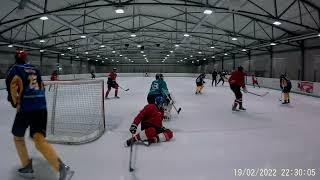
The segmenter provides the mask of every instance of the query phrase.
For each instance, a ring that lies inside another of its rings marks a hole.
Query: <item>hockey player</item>
[[[203,73],[199,75],[196,80],[196,86],[197,86],[195,94],[200,94],[203,92],[201,92],[204,86],[205,80],[204,82],[205,75],[206,77],[205,73]]]
[[[214,68],[214,71],[212,73],[212,87],[214,82],[215,82],[215,86],[217,86],[217,74],[218,74],[216,70]]]
[[[171,97],[168,90],[166,82],[164,80],[163,74],[161,74],[157,73],[155,77],[157,79],[152,82],[147,98],[147,100],[149,104],[154,104],[155,102],[155,98],[159,96],[162,96],[164,99],[171,100]]]
[[[239,66],[237,71],[232,72],[230,77],[229,80],[230,87],[231,89],[234,93],[236,97],[236,98],[233,105],[232,109],[233,111],[237,111],[237,107],[239,103],[239,110],[246,110],[243,106],[242,98],[241,87],[242,87],[244,92],[247,93],[247,90],[245,84],[245,75],[246,75],[243,71],[243,67],[241,66]]]
[[[256,84],[260,89],[260,87],[258,83],[257,79],[254,73],[252,75],[252,82],[254,89]]]
[[[286,104],[290,103],[290,95],[289,95],[291,91],[292,86],[291,81],[287,78],[285,74],[282,74],[280,77],[280,87],[282,90],[284,101],[282,104]]]
[[[54,70],[51,75],[50,80],[53,81],[57,81],[58,79],[58,74],[57,70]],[[50,84],[49,88],[49,92],[52,86],[52,84]]]
[[[91,79],[95,79],[96,77],[93,69],[91,72]]]
[[[8,99],[11,104],[17,111],[15,119],[13,124],[12,131],[17,152],[22,164],[22,168],[18,169],[17,173],[24,177],[33,177],[34,175],[32,160],[29,156],[25,142],[24,136],[27,128],[30,127],[30,133],[33,139],[36,149],[42,153],[49,163],[59,174],[59,180],[64,180],[71,179],[74,172],[67,166],[63,163],[51,145],[45,140],[47,120],[47,110],[44,87],[40,72],[34,65],[26,64],[27,54],[24,50],[17,50],[15,55],[16,63],[7,73],[6,82],[8,94]]]
[[[220,77],[218,83],[216,84],[219,84],[222,80],[222,85],[223,87],[226,77],[225,78],[226,74],[226,73],[222,71],[220,71],[219,74]]]
[[[159,74],[157,73],[155,78],[157,79],[153,81],[151,85],[150,90],[147,97],[147,100],[149,104],[154,104],[155,98],[159,96],[161,96],[165,99],[164,108],[164,117],[167,121],[168,120],[171,118],[171,111],[173,104],[174,103],[170,94],[168,90],[166,82],[164,80],[163,74]]]
[[[118,95],[118,86],[119,88],[117,81],[116,83],[117,73],[117,68],[113,68],[113,71],[109,73],[107,82],[108,86],[108,89],[105,95],[105,98],[108,99],[108,95],[111,90],[111,88],[114,88],[115,90],[115,98],[121,98]]]
[[[132,138],[128,139],[125,143],[126,146],[130,146],[131,144],[136,142],[139,141],[147,141],[149,144],[161,142],[168,141],[173,138],[173,132],[169,129],[163,127],[162,123],[164,114],[163,109],[164,101],[166,100],[161,96],[159,96],[155,98],[155,103],[146,105],[134,119],[134,120],[130,127],[129,131],[133,134]],[[137,128],[141,123],[141,132],[140,132],[136,134]]]

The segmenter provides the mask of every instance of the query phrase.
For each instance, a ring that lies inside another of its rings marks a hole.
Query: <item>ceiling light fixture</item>
[[[213,49],[216,47],[212,46],[209,48]]]
[[[45,41],[46,40],[42,39],[38,41],[41,43],[44,43]]]
[[[224,55],[227,56],[229,54],[225,53]]]
[[[114,11],[118,14],[123,14],[124,13],[124,9],[120,7],[119,7]]]
[[[41,49],[40,48],[40,52],[42,53],[46,50]]]
[[[130,36],[134,38],[134,37],[138,36],[135,34],[131,34]]]
[[[236,37],[232,37],[232,41],[237,41],[238,39]]]
[[[112,53],[116,53],[117,52],[113,50]]]
[[[171,53],[173,53],[172,49],[170,52]]]
[[[244,52],[248,51],[245,49],[240,50],[243,52]]]
[[[90,54],[87,52],[85,52],[85,54]]]
[[[190,37],[190,35],[186,33],[182,36],[186,37]]]
[[[39,18],[39,19],[44,21],[50,19],[46,16],[43,16]]]
[[[175,47],[179,47],[179,44],[175,44]]]
[[[11,48],[14,46],[11,44],[9,44],[8,47]]]
[[[104,48],[106,46],[104,45],[100,45],[100,48]]]
[[[278,45],[277,44],[273,42],[269,44],[271,45],[272,46]]]
[[[205,9],[203,13],[208,15],[212,14],[213,11],[209,9]]]
[[[61,56],[62,56],[66,55],[62,53]]]
[[[69,46],[67,49],[70,50],[73,48]]]
[[[84,35],[79,36],[83,39],[85,39],[87,37]]]
[[[273,24],[277,26],[278,26],[282,24],[281,22],[277,21],[273,22]]]

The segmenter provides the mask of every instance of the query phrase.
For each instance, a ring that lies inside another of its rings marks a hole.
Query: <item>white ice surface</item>
[[[271,93],[263,98],[248,94],[244,94],[244,105],[248,111],[232,113],[231,108],[234,97],[229,87],[211,87],[209,80],[205,86],[203,95],[194,95],[195,87],[194,78],[166,78],[168,86],[173,93],[177,102],[177,106],[182,108],[180,115],[173,114],[173,121],[163,123],[167,128],[171,128],[174,132],[174,139],[169,142],[154,144],[149,147],[141,145],[133,147],[135,173],[128,173],[129,149],[123,146],[125,140],[130,137],[128,130],[133,118],[146,103],[146,95],[153,78],[120,77],[119,84],[131,90],[126,92],[120,90],[120,99],[111,99],[106,102],[106,122],[108,130],[101,138],[94,142],[82,145],[54,145],[61,158],[76,171],[73,180],[191,180],[214,180],[261,179],[316,180],[320,179],[319,171],[320,165],[320,117],[320,99],[300,95],[292,94],[291,105],[287,106],[280,105],[280,92],[267,89],[248,88],[260,94],[267,91]],[[14,173],[20,165],[12,139],[11,130],[15,112],[6,100],[6,90],[1,90],[0,95],[0,149],[1,153],[0,180],[23,180]],[[29,138],[27,138],[29,152],[34,160],[34,167],[37,179],[42,180],[54,180],[57,176],[48,164],[36,150]],[[234,177],[234,168],[276,168],[278,177]],[[317,168],[317,177],[279,177],[282,168]],[[114,94],[113,89],[110,93],[111,98]]]

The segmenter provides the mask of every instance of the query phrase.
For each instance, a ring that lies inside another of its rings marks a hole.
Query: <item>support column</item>
[[[233,62],[233,71],[236,67],[235,62],[235,54],[232,54]]]
[[[43,53],[40,53],[40,70],[43,74],[44,73],[42,69],[43,59]]]
[[[224,56],[222,56],[221,59],[222,64],[221,67],[222,68],[221,71],[225,70],[224,69]]]
[[[251,72],[251,50],[249,50],[248,53],[248,72]]]
[[[270,53],[270,72],[269,77],[272,78],[273,76],[273,47],[271,46],[269,51]]]
[[[300,80],[303,81],[305,80],[305,51],[304,40],[302,40],[301,43],[300,47],[301,55],[301,64],[300,77],[297,78],[300,79]]]

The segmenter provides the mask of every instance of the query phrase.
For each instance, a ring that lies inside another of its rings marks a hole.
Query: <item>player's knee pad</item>
[[[152,127],[150,128],[148,128],[144,130],[139,133],[140,140],[145,140],[154,138],[157,134],[156,129]]]
[[[158,138],[160,142],[163,142],[168,141],[173,138],[173,132],[171,130],[167,129],[162,133],[158,134]]]

